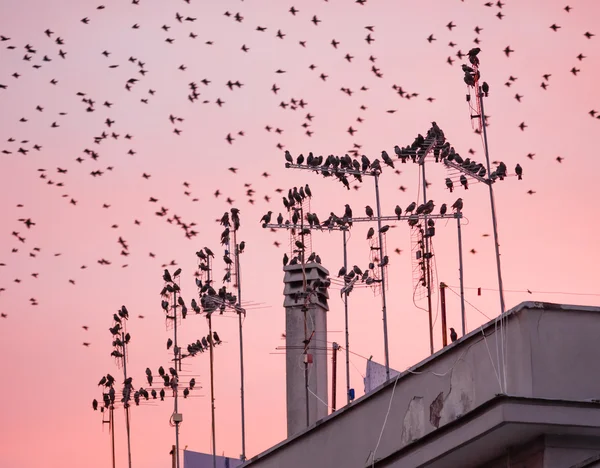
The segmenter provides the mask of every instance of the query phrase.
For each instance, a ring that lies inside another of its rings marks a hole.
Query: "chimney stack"
[[[286,383],[287,405],[287,429],[288,438],[304,430],[307,426],[306,391],[304,365],[304,348],[305,336],[310,339],[306,356],[308,363],[308,426],[328,415],[327,329],[328,293],[326,288],[318,288],[316,292],[312,292],[315,280],[326,281],[330,272],[318,263],[307,263],[304,268],[308,292],[308,301],[304,293],[302,264],[288,265],[284,267],[284,305],[286,312]],[[306,323],[304,311],[306,303]]]

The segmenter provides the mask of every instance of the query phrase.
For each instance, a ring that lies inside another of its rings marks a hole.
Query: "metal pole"
[[[424,258],[427,290],[428,310],[429,327],[430,349],[430,353],[434,354],[433,322],[432,309],[432,294],[430,276],[431,278],[430,269],[430,260],[429,237],[427,234],[427,216],[425,215],[423,219],[424,226],[422,231],[423,235],[424,247],[425,253]],[[425,168],[425,158],[421,163],[422,177],[423,203],[427,203]]]
[[[176,468],[176,448],[174,444],[172,447],[171,455],[172,453],[172,468]]]
[[[306,317],[307,311],[307,307],[305,304],[303,308],[304,316],[304,333],[305,337],[304,344],[304,377],[305,383],[306,421],[306,426],[309,427],[310,423],[309,400],[309,393],[308,370],[308,353],[307,355],[308,348],[307,323]]]
[[[461,221],[461,217],[457,217],[458,246],[459,258],[459,279],[460,289],[461,311],[462,333],[463,337],[466,333],[466,316],[465,309],[464,286],[463,257],[462,246]]]
[[[336,397],[337,367],[337,352],[339,347],[337,343],[333,342],[332,346],[333,350],[332,355],[332,408],[331,406],[332,414],[336,409]]]
[[[442,281],[440,284],[440,293],[441,311],[442,333],[442,341],[443,347],[447,347],[447,330],[446,315],[446,311],[445,290],[446,286]]]
[[[497,222],[495,208],[495,203],[491,179],[488,184],[489,189],[495,248],[497,268],[499,292],[501,312],[500,319],[500,328],[501,346],[503,361],[503,370],[502,374],[504,378],[504,390],[506,393],[506,354],[507,350],[505,346],[505,332],[503,326],[502,319],[505,312],[505,307],[503,286],[501,270]],[[482,127],[483,131],[485,153],[488,172],[488,178],[491,173],[486,125],[486,121],[483,103],[483,93],[481,87],[478,85],[478,97],[480,106]]]
[[[505,307],[500,257],[497,224],[495,209],[495,204],[493,190],[491,180],[488,184],[490,196],[491,209],[496,257],[499,290],[501,313],[505,314]],[[488,144],[485,115],[483,103],[483,93],[480,86],[478,89],[478,96],[481,112],[481,118],[483,131],[485,154],[487,166],[488,178],[491,173]]]
[[[125,408],[126,422],[127,439],[128,459],[128,464],[129,468],[132,466],[131,457],[130,431],[129,412],[129,405],[127,401]],[[127,358],[126,353],[126,349],[125,334],[122,330],[121,335],[123,354],[123,364],[124,380],[127,381],[127,375],[126,360]]]
[[[304,369],[305,391],[306,424],[307,428],[310,424],[309,397],[308,365],[308,354],[309,342],[307,324],[308,299],[307,292],[307,282],[305,266],[305,256],[304,254],[306,246],[304,244],[304,217],[303,204],[300,204],[300,215],[301,237],[301,241],[303,248],[298,250],[301,263],[303,278],[303,285],[304,301],[303,305],[304,323]]]
[[[238,298],[238,305],[240,310],[237,311],[238,315],[239,336],[240,352],[240,373],[241,417],[241,429],[242,447],[241,460],[245,461],[245,412],[244,378],[243,342],[243,330],[242,313],[241,309],[242,305],[241,292],[241,285],[239,257],[239,247],[237,243],[237,236],[236,238],[237,229],[235,229],[233,233],[235,249],[235,255],[236,275]]]
[[[180,365],[178,357],[177,327],[177,293],[178,292],[174,291],[173,296],[173,309],[174,331],[174,368],[178,371],[178,361]],[[175,436],[176,462],[177,468],[180,468],[179,449],[179,422],[175,420]],[[179,375],[177,374],[175,378],[177,379],[174,391],[174,414],[178,414],[178,397]]]
[[[383,264],[383,235],[381,231],[381,214],[379,190],[379,183],[378,185],[379,174],[374,174],[376,198],[377,218],[379,237],[379,241],[381,278],[382,294],[382,307],[384,342],[385,363],[386,371],[386,381],[390,380],[389,355],[388,344],[387,321],[386,299],[385,268]]]
[[[116,468],[115,446],[114,424],[114,406],[111,404],[109,413],[110,421],[109,427],[111,432],[112,457],[112,464],[113,468]]]
[[[348,293],[349,292],[345,291],[344,303],[345,323],[345,343],[346,365],[346,386],[347,404],[351,403],[350,402],[350,372],[349,341],[349,325],[348,302]],[[344,269],[347,270],[347,231],[345,228],[343,231],[343,249],[344,265]]]
[[[214,354],[213,352],[214,346],[212,330],[212,311],[207,316],[209,328],[209,332],[210,358],[210,369],[211,391],[211,408],[212,430],[212,441],[213,463],[213,468],[216,468],[216,444],[215,415],[215,411],[214,384],[213,359]]]

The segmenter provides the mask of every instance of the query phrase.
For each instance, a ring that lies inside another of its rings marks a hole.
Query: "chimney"
[[[286,312],[286,384],[287,406],[287,432],[288,438],[298,433],[328,415],[327,330],[328,293],[326,288],[311,292],[316,280],[325,281],[329,275],[329,271],[317,263],[307,263],[304,268],[308,293],[308,303],[303,292],[303,272],[301,264],[284,266],[284,305]],[[307,425],[306,393],[304,361],[305,322],[303,310],[306,302],[306,336],[311,339],[307,351],[308,371],[308,423]]]

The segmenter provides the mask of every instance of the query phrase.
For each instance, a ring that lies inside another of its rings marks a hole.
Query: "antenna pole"
[[[349,365],[350,361],[349,352],[349,325],[348,302],[348,293],[347,289],[344,293],[344,302],[345,324],[345,343],[346,365],[346,386],[347,404],[351,403],[350,402],[350,370]],[[343,248],[344,268],[347,272],[347,231],[345,228],[343,231]]]
[[[331,406],[332,414],[336,409],[336,398],[337,368],[337,353],[339,346],[335,341],[332,345],[332,351],[333,349],[332,356],[332,408]]]
[[[114,406],[112,403],[110,406],[109,413],[110,421],[109,426],[111,433],[112,458],[112,464],[113,468],[116,468],[115,446],[114,424]]]
[[[214,385],[213,370],[213,345],[212,322],[212,311],[207,313],[207,318],[209,329],[209,340],[208,338],[210,357],[210,370],[211,392],[211,414],[212,436],[213,468],[216,468],[216,443],[215,432],[216,434],[215,425]],[[211,278],[210,255],[207,255],[207,284],[211,285]]]
[[[381,279],[382,293],[382,307],[384,342],[385,363],[386,371],[386,381],[390,380],[389,355],[387,325],[386,293],[385,270],[385,266],[383,263],[384,250],[383,249],[383,235],[381,231],[381,213],[378,178],[379,180],[379,174],[375,173],[374,175],[376,198],[377,217],[379,241]]]
[[[501,313],[505,314],[505,307],[503,286],[501,270],[497,222],[493,190],[491,180],[488,184],[490,196],[491,210],[493,226],[494,239],[496,258],[499,290]],[[486,120],[483,103],[483,93],[481,87],[478,86],[477,94],[479,101],[481,112],[481,117],[484,141],[485,154],[488,174],[491,174],[490,160],[489,155],[488,143],[486,125]]]
[[[177,328],[177,293],[175,289],[173,293],[173,309],[174,331],[174,367],[177,371],[181,364],[178,355]],[[177,416],[175,422],[175,440],[176,462],[177,468],[180,468],[179,449],[179,416]],[[174,414],[178,414],[178,394],[179,378],[177,372],[174,378],[177,379],[174,390]]]
[[[462,245],[461,222],[461,217],[457,217],[458,248],[459,258],[459,277],[460,289],[461,311],[462,333],[463,337],[466,333],[466,318],[465,309],[464,286],[463,257]]]
[[[130,407],[128,401],[125,404],[126,425],[127,437],[128,461],[129,468],[132,466],[131,457],[130,431],[129,411]],[[127,381],[127,371],[126,362],[127,358],[126,349],[127,345],[125,339],[125,334],[123,330],[121,333],[121,338],[123,345],[122,347],[123,351],[123,366],[124,380]]]
[[[433,322],[432,311],[432,301],[431,278],[430,258],[431,256],[429,246],[429,237],[427,233],[428,228],[427,223],[427,216],[425,215],[423,219],[423,225],[422,234],[425,254],[424,255],[426,283],[427,287],[428,312],[429,326],[430,354],[434,354]],[[426,191],[427,185],[425,173],[425,159],[424,157],[420,164],[421,165],[422,179],[423,199],[423,203],[427,203],[427,195]]]
[[[305,305],[303,306],[304,320],[304,333],[305,337],[304,352],[304,376],[305,384],[306,418],[306,426],[309,427],[310,423],[309,400],[309,393],[308,370],[308,356],[307,352],[308,348],[307,323],[307,306]]]
[[[213,353],[214,346],[212,328],[212,311],[207,315],[209,330],[209,334],[210,356],[210,369],[211,391],[211,409],[212,431],[212,441],[213,463],[213,468],[216,468],[216,454],[215,417],[215,413],[214,382],[213,361],[214,351]]]
[[[440,286],[440,297],[441,311],[442,333],[442,346],[445,347],[447,346],[447,333],[446,312],[446,308],[445,291],[446,285],[441,281]]]
[[[240,266],[239,262],[240,254],[236,235],[238,230],[234,228],[233,237],[235,248],[235,255],[236,277],[238,297],[238,302],[239,310],[237,311],[238,315],[239,336],[240,350],[240,370],[241,378],[240,376],[241,414],[241,427],[242,447],[241,460],[245,461],[245,412],[244,378],[243,342],[242,309],[241,289]]]
[[[299,251],[299,256],[301,261],[303,280],[303,286],[304,300],[303,304],[304,324],[304,369],[305,391],[306,422],[306,426],[309,427],[310,423],[309,398],[308,364],[308,354],[309,342],[307,324],[308,297],[307,290],[307,281],[305,267],[305,250],[306,246],[304,243],[304,214],[303,205],[301,202],[300,207],[300,216],[301,238],[302,247]]]

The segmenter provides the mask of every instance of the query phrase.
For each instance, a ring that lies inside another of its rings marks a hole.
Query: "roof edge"
[[[317,421],[313,424],[297,434],[283,440],[246,461],[240,468],[244,468],[252,465],[252,463],[272,454],[286,445],[304,436],[319,426],[329,423],[332,419],[352,410],[358,405],[367,399],[372,397],[387,387],[393,385],[396,380],[400,380],[409,375],[414,375],[414,372],[425,366],[445,353],[467,341],[474,339],[478,334],[496,325],[501,317],[500,315],[486,323],[481,325],[456,341],[447,345],[436,352],[398,374],[398,376],[387,381],[377,387],[370,392],[362,396],[331,414]],[[524,301],[507,311],[502,315],[502,319],[507,319],[517,314],[526,309],[539,310],[558,310],[600,313],[600,306],[589,306],[562,304],[538,301]],[[496,401],[494,399],[488,401]]]

